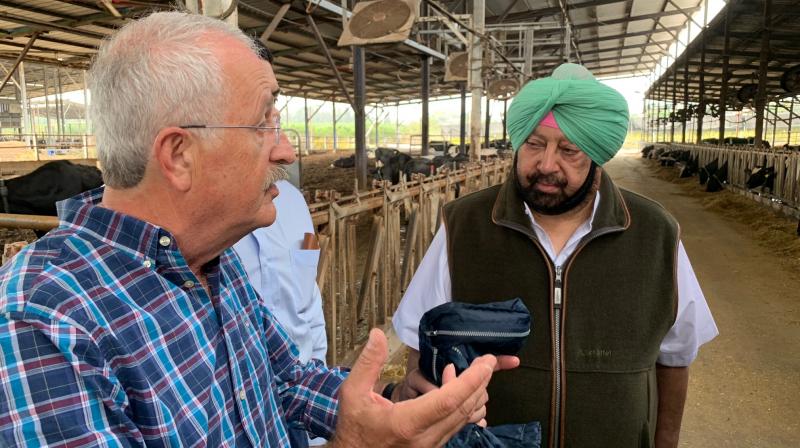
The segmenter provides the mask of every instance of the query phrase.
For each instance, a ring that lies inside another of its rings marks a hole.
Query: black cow
[[[686,162],[682,166],[679,173],[679,178],[687,178],[692,176],[699,171],[699,167],[698,156],[690,156]]]
[[[376,152],[376,157],[380,163],[376,172],[376,178],[380,180],[387,180],[394,184],[398,183],[400,179],[400,174],[403,172],[408,161],[412,159],[409,155],[395,150],[391,150],[397,152],[388,158],[386,154],[381,154],[381,158],[379,158]]]
[[[761,186],[762,190],[767,189],[772,192],[774,187],[775,169],[774,167],[759,167],[751,172],[746,182],[746,187],[749,189],[755,189]]]
[[[717,192],[723,190],[725,185],[728,180],[728,162],[725,162],[721,167],[714,172],[709,174],[708,183],[707,181],[706,190],[708,192]]]
[[[335,160],[332,164],[333,167],[344,168],[351,168],[355,167],[355,154],[347,157],[342,157]]]
[[[4,189],[0,186],[0,196],[3,196],[3,211],[8,213],[56,216],[56,202],[66,199],[88,190],[99,187],[103,184],[101,172],[95,167],[76,164],[66,160],[59,160],[46,163],[32,172],[23,176],[3,181]]]
[[[712,174],[716,172],[718,168],[718,162],[716,158],[715,160],[711,162],[703,167],[699,169],[699,181],[700,185],[705,185]]]
[[[433,175],[436,171],[436,167],[433,160],[424,158],[412,158],[405,163],[403,169],[406,179],[410,180],[413,174],[421,174],[425,176]]]

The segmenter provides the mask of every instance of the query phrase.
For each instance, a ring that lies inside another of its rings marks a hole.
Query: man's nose
[[[558,158],[556,145],[548,145],[545,150],[544,154],[543,154],[538,167],[539,171],[543,174],[547,174],[552,173],[558,170],[558,165],[557,160]]]
[[[292,163],[296,160],[296,156],[294,148],[289,140],[288,136],[281,131],[278,143],[272,150],[270,154],[270,161],[276,164],[288,165]]]

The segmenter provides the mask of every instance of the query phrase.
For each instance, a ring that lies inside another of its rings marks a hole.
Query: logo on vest
[[[610,358],[612,355],[612,350],[599,348],[593,348],[589,349],[579,349],[579,356],[586,359],[598,360]]]

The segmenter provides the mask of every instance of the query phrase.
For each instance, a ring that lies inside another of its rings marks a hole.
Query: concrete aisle
[[[732,222],[705,210],[696,199],[683,195],[679,186],[652,177],[646,163],[637,153],[627,152],[617,156],[606,168],[619,185],[654,199],[666,207],[680,221],[683,241],[720,331],[720,336],[703,348],[690,370],[690,384],[683,424],[681,447],[800,447],[800,273],[781,268],[769,251],[747,237],[741,224]]]

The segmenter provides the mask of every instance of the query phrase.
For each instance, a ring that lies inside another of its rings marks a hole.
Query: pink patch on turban
[[[554,116],[552,111],[551,111],[540,121],[539,125],[540,125],[552,128],[559,129],[559,127]]]

